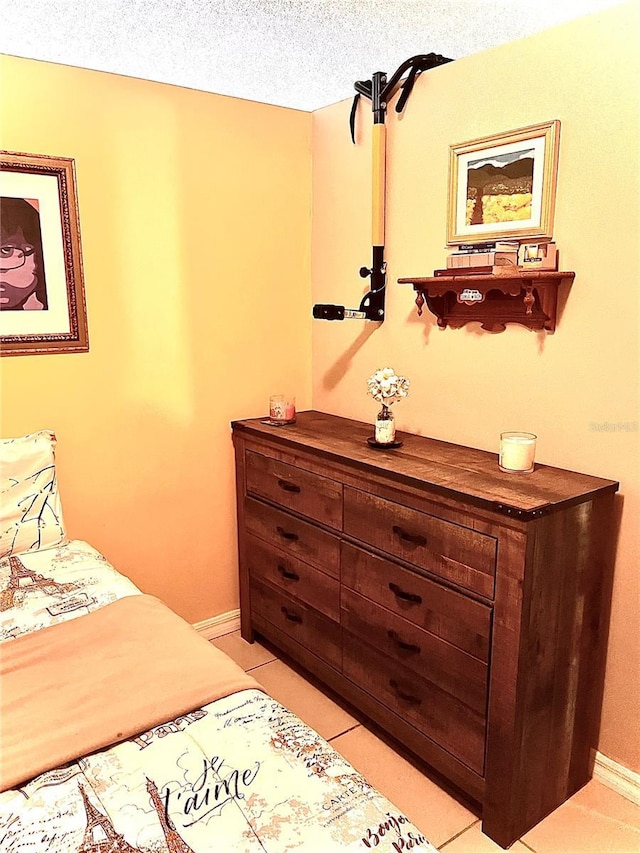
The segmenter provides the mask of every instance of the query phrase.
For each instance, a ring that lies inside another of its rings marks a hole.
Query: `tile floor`
[[[360,772],[391,801],[403,811],[442,853],[496,853],[502,849],[482,833],[477,815],[394,750],[341,706],[259,643],[248,644],[237,631],[211,641],[253,675],[271,695],[294,712],[323,736]],[[592,780],[579,792],[510,848],[515,853],[640,853],[640,807],[636,806],[596,780]]]

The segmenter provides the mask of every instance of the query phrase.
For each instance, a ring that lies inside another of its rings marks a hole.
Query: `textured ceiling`
[[[375,71],[393,72],[408,57],[432,52],[454,59],[530,35],[569,20],[618,4],[621,0],[0,0],[0,53],[114,73],[304,110],[313,110],[352,96],[355,80],[368,80]]]

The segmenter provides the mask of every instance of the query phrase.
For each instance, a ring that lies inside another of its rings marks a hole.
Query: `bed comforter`
[[[108,747],[87,753],[86,741],[79,739],[72,759],[0,793],[0,851],[8,853],[202,853],[250,853],[254,851],[320,853],[375,850],[386,853],[409,850],[435,851],[415,826],[343,759],[329,744],[291,712],[256,687],[239,684],[240,690],[201,704],[131,733]],[[72,542],[68,545],[22,557],[19,565],[0,565],[3,640],[0,655],[18,638],[49,624],[64,622],[139,591],[85,543]],[[79,715],[71,681],[65,710],[70,720]],[[45,722],[24,719],[24,739],[28,741]]]

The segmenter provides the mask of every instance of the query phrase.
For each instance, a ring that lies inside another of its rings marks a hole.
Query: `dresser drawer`
[[[489,657],[492,611],[490,607],[385,559],[343,542],[342,547],[342,584],[347,587],[429,632],[439,638],[486,663]]]
[[[344,500],[344,532],[372,546],[402,559],[456,584],[488,597],[493,597],[497,548],[497,540],[471,528],[445,521],[436,517],[359,490],[345,487]]]
[[[246,544],[246,558],[251,581],[256,580],[266,582],[290,595],[294,599],[307,603],[338,623],[340,616],[340,589],[338,580],[288,554],[249,535]]]
[[[405,666],[417,675],[429,681],[482,715],[486,714],[488,668],[485,663],[390,611],[343,587],[341,600],[342,610],[342,625],[344,630],[376,647],[388,657]]]
[[[344,632],[343,637],[343,674],[355,683],[477,773],[483,774],[486,714],[477,712],[437,686],[360,640]]]
[[[296,518],[284,512],[251,498],[245,498],[245,519],[247,531],[257,537],[306,562],[318,567],[334,577],[339,578],[339,539],[309,523]]]
[[[251,451],[246,451],[246,485],[247,493],[261,497],[339,530],[342,525],[342,484],[330,479]]]
[[[253,581],[251,588],[251,611],[271,624],[338,670],[341,669],[342,658],[340,625],[324,616],[317,611],[303,603],[292,598],[284,593],[258,581]]]

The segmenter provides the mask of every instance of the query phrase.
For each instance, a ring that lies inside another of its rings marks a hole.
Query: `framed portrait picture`
[[[447,244],[452,245],[512,238],[544,240],[552,238],[556,188],[560,127],[559,120],[546,122],[450,146],[449,202],[447,236]]]
[[[85,352],[89,350],[74,161],[68,158],[0,151],[0,354],[14,355]]]

